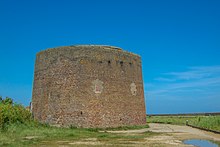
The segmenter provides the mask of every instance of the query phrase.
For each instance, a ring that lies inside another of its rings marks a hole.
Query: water
[[[184,144],[193,145],[199,147],[220,147],[218,145],[210,141],[206,140],[192,139],[188,140],[184,140],[183,142]]]

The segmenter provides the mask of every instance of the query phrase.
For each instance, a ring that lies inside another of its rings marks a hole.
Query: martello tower
[[[36,57],[32,102],[32,111],[35,119],[54,125],[64,126],[91,127],[114,127],[128,125],[144,125],[146,122],[146,118],[143,86],[141,60],[140,56],[124,51],[118,47],[90,45],[82,45],[78,46],[71,46],[54,48],[39,52]]]

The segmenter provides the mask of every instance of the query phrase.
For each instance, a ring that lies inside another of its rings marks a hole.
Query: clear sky
[[[145,100],[147,104],[147,113],[153,114],[158,113],[175,113],[198,112],[220,112],[220,0],[77,0],[0,0],[0,95],[4,97],[9,96],[19,103],[26,105],[31,101],[35,57],[36,53],[42,50],[53,47],[81,44],[100,44],[118,46],[128,51],[136,53],[142,56],[145,91]]]

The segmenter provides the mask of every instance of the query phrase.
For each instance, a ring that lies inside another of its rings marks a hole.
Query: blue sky
[[[220,112],[220,5],[220,1],[216,0],[128,0],[64,0],[60,1],[56,0],[40,0],[36,1],[32,0],[0,0],[0,95],[12,97],[17,102],[27,105],[31,99],[35,57],[36,53],[47,48],[70,45],[81,44],[100,44],[117,46],[129,51],[141,55],[143,64],[143,71],[145,90],[145,95],[147,106],[147,113],[153,114],[158,113],[176,113],[199,112]]]

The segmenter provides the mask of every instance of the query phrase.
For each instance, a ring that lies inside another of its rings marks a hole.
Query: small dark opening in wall
[[[123,66],[123,61],[120,61],[120,65]]]
[[[132,66],[132,63],[130,61],[129,65]]]
[[[110,59],[108,62],[109,66],[111,63]]]
[[[82,115],[83,113],[81,110],[80,114]]]
[[[98,63],[104,63],[102,61],[98,61]]]
[[[120,121],[122,121],[122,118],[120,118]]]

